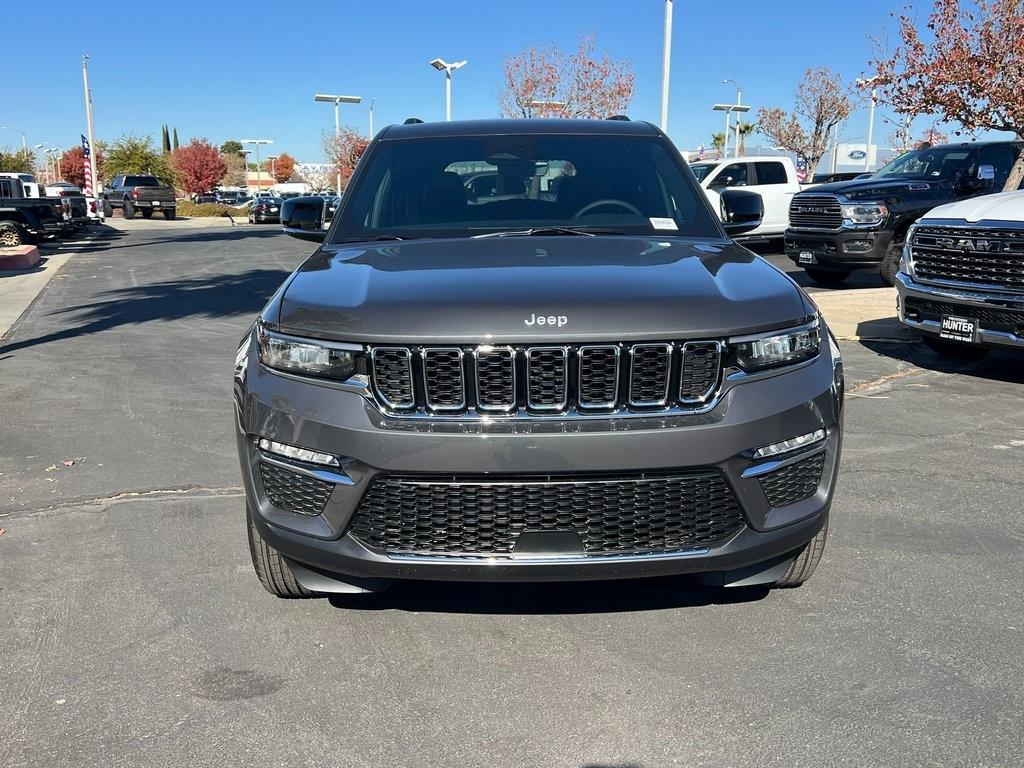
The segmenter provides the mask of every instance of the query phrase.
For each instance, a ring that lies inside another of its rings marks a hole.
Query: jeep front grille
[[[790,226],[796,228],[823,229],[832,230],[840,228],[843,222],[841,206],[837,198],[831,195],[799,194],[793,197],[790,206]]]
[[[1024,229],[1005,229],[966,227],[935,227],[921,226],[916,229],[911,245],[911,252],[915,277],[925,281],[954,282],[1024,290]]]
[[[718,340],[629,344],[574,344],[564,345],[373,347],[370,354],[372,390],[384,411],[399,415],[540,415],[663,411],[669,409],[688,411],[703,409],[713,401],[722,379],[723,346]]]
[[[634,474],[599,477],[575,476],[459,477],[377,476],[356,511],[349,530],[364,543],[389,554],[500,559],[510,558],[520,533],[557,531],[577,533],[586,555],[624,555],[658,553],[708,548],[724,542],[744,527],[745,520],[733,492],[719,471],[701,470],[656,475]]]

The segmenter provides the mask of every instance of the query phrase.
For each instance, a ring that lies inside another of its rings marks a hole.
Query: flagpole
[[[93,186],[93,195],[96,196],[100,190],[100,185],[97,173],[96,148],[94,137],[92,103],[91,93],[89,85],[88,72],[88,55],[83,52],[82,61],[83,80],[87,126],[87,135],[89,143],[90,153],[89,159]]]

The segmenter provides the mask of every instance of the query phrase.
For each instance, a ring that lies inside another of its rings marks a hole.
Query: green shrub
[[[197,204],[190,201],[179,200],[176,205],[177,215],[187,217],[228,217],[245,219],[248,215],[247,210],[217,203],[207,203]]]

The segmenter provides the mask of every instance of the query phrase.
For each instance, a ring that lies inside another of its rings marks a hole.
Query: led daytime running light
[[[259,438],[258,447],[263,451],[297,461],[335,467],[339,467],[341,462],[338,457],[334,455],[293,446],[263,438]]]
[[[755,450],[753,457],[756,459],[762,459],[786,453],[820,442],[826,438],[826,431],[823,429],[819,429],[813,432],[762,447]]]

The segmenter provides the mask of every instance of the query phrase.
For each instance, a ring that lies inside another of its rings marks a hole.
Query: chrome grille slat
[[[833,195],[798,194],[793,197],[790,206],[790,226],[798,228],[803,227],[815,229],[839,229],[842,225],[842,210],[838,199]]]
[[[432,411],[461,411],[467,406],[463,358],[463,350],[458,347],[430,347],[422,350],[422,367],[426,408]]]
[[[669,393],[673,345],[668,343],[662,344],[634,344],[630,349],[630,370],[629,405],[641,407],[662,406],[667,404]]]
[[[568,403],[568,351],[565,346],[527,347],[526,357],[527,407],[534,410],[559,411],[564,410]]]
[[[1024,231],[967,227],[925,227],[916,230],[910,247],[915,277],[925,281],[947,282],[1004,287],[1016,290],[1024,290]]]
[[[617,345],[584,345],[577,350],[577,370],[578,384],[577,401],[580,406],[586,408],[614,408],[618,401],[621,351]]]
[[[681,403],[698,405],[707,401],[717,389],[721,370],[722,345],[718,342],[688,342],[683,344],[680,374],[679,399]]]
[[[487,346],[474,348],[473,354],[475,365],[474,375],[477,405],[480,410],[507,413],[513,411],[517,406],[516,383],[516,350],[511,346],[495,347]]]
[[[403,347],[376,347],[371,350],[371,361],[373,368],[373,380],[376,393],[386,407],[395,410],[406,410],[414,407],[416,403],[413,382],[411,349]]]

